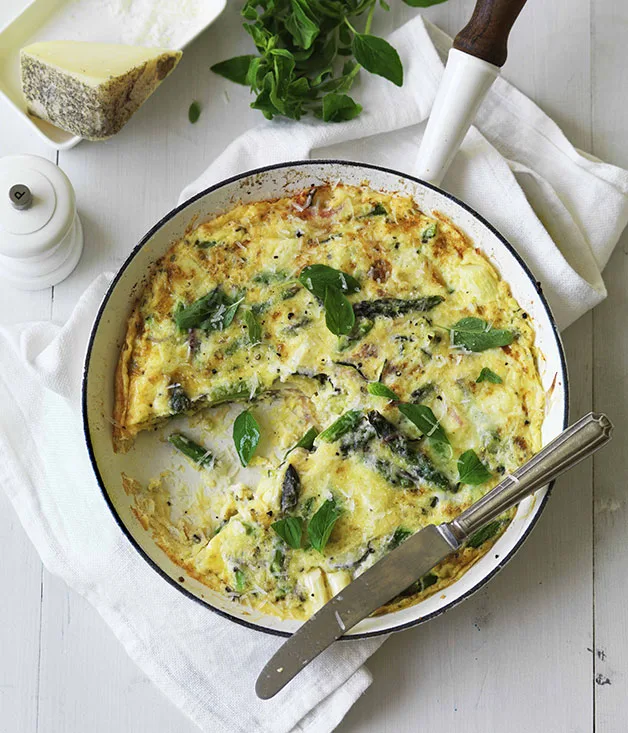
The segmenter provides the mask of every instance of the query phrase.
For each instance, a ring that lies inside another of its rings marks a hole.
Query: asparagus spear
[[[498,520],[495,520],[479,530],[468,539],[467,544],[469,547],[476,548],[480,547],[483,543],[494,537],[502,526],[502,521]]]
[[[366,462],[389,483],[394,486],[398,486],[404,488],[410,488],[414,486],[415,482],[409,473],[392,463],[381,458],[368,456]]]
[[[276,576],[281,574],[284,568],[285,556],[282,550],[278,548],[275,551],[270,567],[271,573]]]
[[[342,352],[354,347],[352,346],[367,335],[373,327],[373,321],[366,318],[356,318],[356,322],[350,333],[339,337],[338,341],[337,350]]]
[[[319,434],[319,439],[330,443],[335,441],[356,427],[362,416],[361,410],[350,410],[342,415],[332,424]]]
[[[361,301],[352,305],[356,318],[367,318],[372,319],[378,317],[395,318],[401,315],[411,312],[425,312],[430,310],[442,302],[445,299],[439,295],[434,295],[413,299],[382,298],[370,301]]]
[[[227,385],[221,386],[211,391],[208,397],[208,404],[215,405],[224,402],[251,398],[251,385],[246,381],[242,381],[231,385]]]
[[[439,578],[433,573],[428,573],[414,583],[401,593],[398,596],[398,598],[410,597],[428,588],[437,583]]]
[[[183,388],[180,384],[175,384],[171,386],[169,402],[173,414],[177,414],[185,412],[191,408],[191,401]]]
[[[356,452],[364,452],[368,450],[369,443],[377,436],[374,429],[364,417],[360,414],[360,419],[345,434],[341,436],[340,443],[340,451],[343,456]]]
[[[383,440],[390,450],[404,462],[404,471],[416,482],[428,482],[441,488],[454,490],[446,476],[436,469],[428,457],[413,447],[408,439],[396,430],[398,429],[378,412],[373,410],[367,414],[367,418],[375,430],[379,438]]]
[[[289,465],[285,473],[282,485],[281,502],[281,511],[285,513],[296,506],[299,497],[301,485],[299,476],[295,468],[291,465]]]
[[[172,445],[198,465],[209,468],[214,464],[214,456],[205,448],[181,433],[172,433],[167,439]]]
[[[365,464],[378,473],[391,485],[405,488],[409,488],[415,485],[415,481],[407,471],[377,455],[370,450],[370,444],[377,436],[375,429],[363,416],[358,423],[341,437],[339,444],[341,454],[345,457],[351,453],[361,453]]]

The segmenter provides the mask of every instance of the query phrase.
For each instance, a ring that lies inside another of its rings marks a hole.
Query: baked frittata
[[[289,198],[240,205],[192,230],[160,259],[130,317],[116,375],[113,440],[117,451],[127,451],[140,431],[160,427],[171,445],[173,464],[193,464],[193,485],[183,485],[180,470],[166,471],[145,486],[125,475],[125,488],[134,495],[136,515],[171,559],[208,586],[248,606],[286,618],[305,619],[392,548],[426,525],[451,520],[540,449],[545,398],[537,370],[533,327],[492,265],[448,219],[423,215],[412,198],[338,184],[309,189]],[[381,610],[386,611],[415,602],[447,586],[492,546],[509,521],[510,514],[480,531],[461,549]],[[168,426],[175,415],[194,415],[183,429]]]

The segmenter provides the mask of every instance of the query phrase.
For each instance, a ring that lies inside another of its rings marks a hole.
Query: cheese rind
[[[134,113],[172,71],[181,57],[181,52],[164,49],[72,41],[52,41],[33,44],[21,50],[21,68],[22,90],[27,101],[27,109],[30,114],[47,121],[72,134],[91,140],[106,139],[119,131]]]

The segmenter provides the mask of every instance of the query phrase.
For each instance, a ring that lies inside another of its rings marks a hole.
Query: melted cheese
[[[338,185],[275,201],[241,205],[192,231],[161,259],[132,316],[117,375],[115,444],[126,451],[139,431],[161,423],[174,413],[172,389],[183,390],[191,412],[198,412],[203,445],[219,457],[211,470],[200,469],[194,495],[183,500],[176,472],[134,490],[138,514],[167,554],[203,582],[250,606],[285,617],[305,618],[388,551],[400,529],[409,534],[428,524],[451,520],[539,449],[544,400],[536,366],[533,328],[494,268],[448,220],[426,217],[409,198]],[[429,311],[373,318],[371,330],[353,340],[339,338],[327,330],[323,305],[296,279],[304,266],[323,263],[356,277],[361,291],[348,297],[354,303],[388,297],[411,299],[438,294],[444,300]],[[408,476],[403,462],[370,429],[365,417],[349,439],[330,442],[317,438],[313,452],[300,448],[283,457],[310,426],[323,430],[348,410],[377,411],[407,437],[446,482]],[[232,298],[244,298],[240,312],[225,330],[181,332],[174,319],[177,309],[194,302],[219,286]],[[219,405],[236,393],[250,408],[261,426],[262,438],[249,468],[241,470],[232,445],[218,452],[218,443],[230,432],[234,415],[245,407]],[[469,315],[516,334],[511,346],[472,353],[453,347],[447,327]],[[429,440],[386,399],[368,394],[367,383],[378,379],[405,401],[429,405],[452,444],[443,448]],[[430,578],[384,610],[415,601],[450,584],[490,547],[492,540],[476,548],[468,546],[436,568]],[[332,497],[341,514],[322,553],[307,543],[307,526],[318,508]],[[457,458],[473,449],[492,474],[481,486],[458,485]],[[300,550],[287,546],[270,525],[287,513],[302,520],[304,539]],[[301,479],[298,505],[287,512],[281,510],[282,482],[289,464]],[[261,343],[251,346],[242,311],[253,308],[263,331]],[[501,376],[501,383],[475,381],[484,366]],[[387,214],[373,214],[377,203]]]

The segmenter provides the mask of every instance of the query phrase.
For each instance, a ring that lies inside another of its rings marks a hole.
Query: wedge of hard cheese
[[[92,140],[102,140],[118,132],[134,113],[176,66],[181,56],[181,51],[111,44],[70,41],[50,41],[35,43],[21,50],[21,69],[22,89],[27,101],[28,113],[48,121],[67,132]]]

